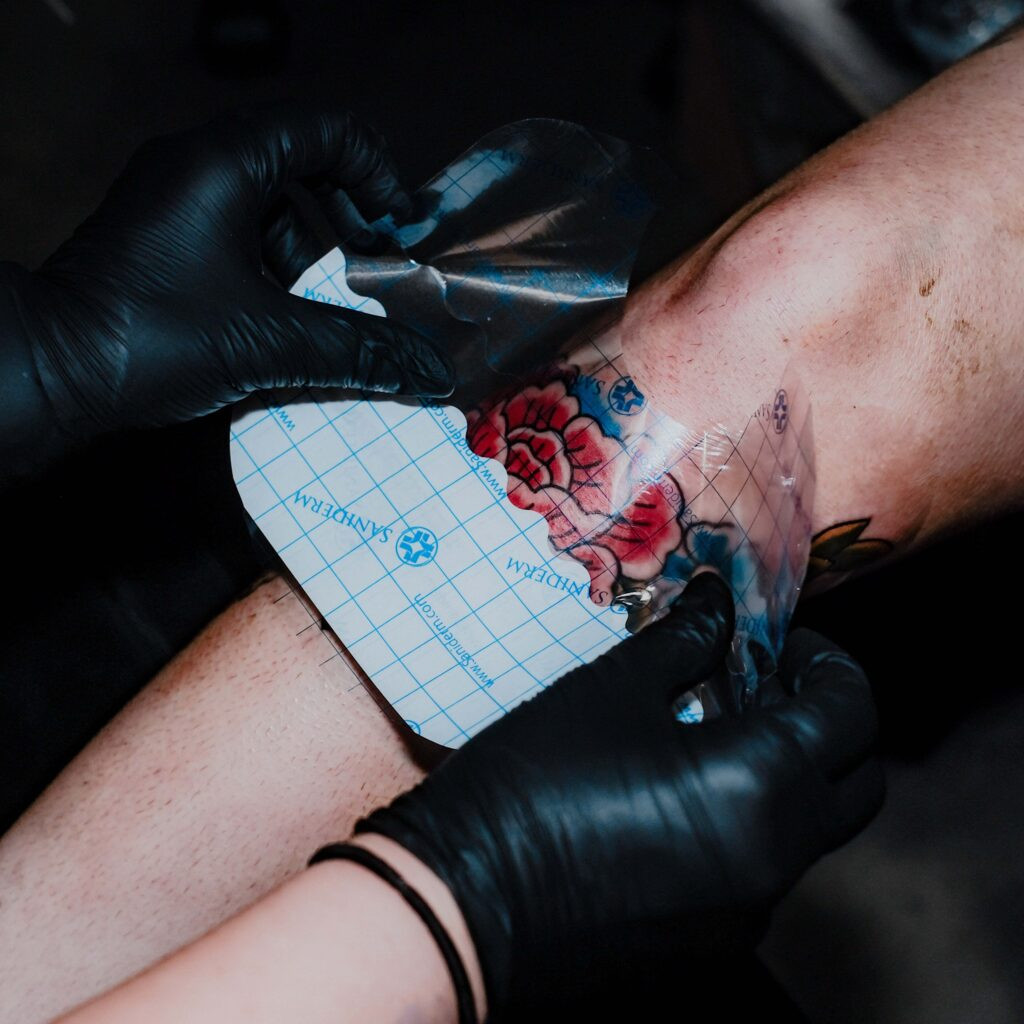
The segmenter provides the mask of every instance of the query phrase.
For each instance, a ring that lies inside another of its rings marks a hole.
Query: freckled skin
[[[818,474],[813,530],[853,517],[870,515],[873,531],[903,551],[951,529],[1020,505],[1024,499],[1018,438],[1024,426],[1024,370],[1019,324],[1024,322],[1024,244],[1019,229],[1024,213],[1021,153],[1024,38],[1018,38],[954,69],[891,111],[836,143],[736,215],[700,247],[663,270],[649,286],[630,296],[623,331],[624,360],[653,403],[688,426],[720,421],[735,430],[778,383],[786,366],[794,366],[811,399]],[[966,151],[948,148],[950,118],[962,118]],[[962,479],[977,484],[967,489],[951,486]],[[987,98],[1002,83],[999,101]]]
[[[88,746],[0,842],[0,992],[0,1021],[24,1024],[45,1019],[122,979],[243,908],[302,867],[317,846],[349,833],[357,818],[416,783],[422,775],[402,740],[349,668],[337,657],[321,666],[335,651],[283,580],[275,578],[229,609],[178,657]]]
[[[898,554],[947,530],[1023,504],[1024,370],[1024,35],[975,56],[816,157],[731,219],[705,243],[659,273],[628,301],[623,328],[626,366],[652,402],[683,424],[743,424],[793,360],[812,398],[818,472],[814,531],[869,517],[863,538],[892,541]],[[344,835],[357,815],[412,784],[420,775],[401,738],[337,658],[324,667],[323,638],[301,610],[278,580],[262,587],[220,617],[85,750],[0,844],[0,1023],[30,1024],[96,992],[206,929],[295,871],[319,843]]]

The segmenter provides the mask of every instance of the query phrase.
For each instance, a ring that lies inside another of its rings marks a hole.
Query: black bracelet
[[[332,859],[351,860],[370,870],[393,887],[421,919],[434,939],[448,968],[455,990],[459,1024],[478,1024],[475,1002],[468,976],[461,958],[448,933],[426,901],[390,864],[363,847],[346,843],[333,843],[320,848],[308,862],[308,866]]]

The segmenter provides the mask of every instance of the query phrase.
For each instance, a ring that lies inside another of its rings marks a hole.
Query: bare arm
[[[593,599],[603,604],[655,577],[684,578],[691,553],[688,523],[717,523],[749,529],[759,508],[731,503],[744,484],[752,449],[718,478],[721,429],[737,440],[758,407],[788,408],[783,385],[804,390],[812,410],[817,467],[809,579],[823,586],[886,556],[1020,503],[1024,490],[1019,438],[1024,419],[1024,359],[1019,326],[1024,320],[1024,190],[1021,100],[1024,96],[1024,36],[1020,35],[964,64],[804,165],[629,298],[623,321],[574,340],[569,352],[509,394],[498,395],[470,413],[468,441],[475,452],[504,462],[513,504],[545,514],[554,546],[587,566]],[[753,542],[769,547],[770,518],[765,529]]]
[[[90,744],[0,842],[0,992],[0,1020],[25,1023],[47,1019],[120,981],[238,912],[302,867],[314,848],[349,832],[357,818],[415,783],[421,776],[402,740],[345,664],[333,650],[283,580],[273,580],[226,611]]]
[[[812,399],[818,476],[813,528],[818,535],[841,522],[871,519],[861,536],[886,542],[863,550],[865,564],[892,544],[901,552],[951,529],[967,526],[1022,502],[1024,483],[1019,440],[1024,422],[1024,102],[1024,34],[1018,34],[963,63],[809,161],[733,217],[696,251],[669,267],[630,299],[625,330],[626,358],[657,404],[684,421],[735,420],[749,411],[792,359]],[[812,563],[812,572],[828,575],[828,565]]]
[[[295,877],[234,918],[122,986],[62,1018],[66,1024],[178,1024],[225,1024],[232,1021],[262,1024],[298,1019],[308,1024],[336,1024],[340,1021],[443,1024],[457,1020],[454,988],[443,959],[427,929],[392,887],[359,865],[338,861],[325,863]],[[354,841],[385,858],[426,901],[453,940],[469,976],[481,1021],[486,1017],[482,975],[466,925],[452,896],[442,881],[401,846],[381,836],[366,836]]]
[[[671,711],[666,678],[683,688],[708,676],[727,654],[734,622],[731,596],[724,582],[708,572],[697,577],[665,618],[592,663],[580,667],[470,740],[420,785],[362,821],[358,841],[374,851],[365,867],[405,877],[444,920],[461,958],[470,978],[444,991],[436,950],[431,956],[424,929],[387,889],[349,872],[325,873],[320,866],[76,1017],[80,1021],[220,1020],[452,1020],[454,988],[475,999],[482,1018],[484,993],[497,1018],[519,1020],[624,991],[634,1001],[664,980],[678,986],[680,965],[731,957],[757,943],[767,907],[783,896],[808,866],[861,829],[880,806],[884,789],[881,770],[870,754],[877,723],[867,679],[843,651],[807,630],[792,636],[782,673],[796,696],[715,729],[680,728]],[[353,855],[356,849],[331,846],[318,856]]]

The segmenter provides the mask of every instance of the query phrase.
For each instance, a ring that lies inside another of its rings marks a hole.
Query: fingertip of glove
[[[381,389],[406,395],[430,398],[442,398],[451,395],[456,383],[455,369],[447,355],[431,340],[410,326],[393,321],[368,316],[360,325],[363,342],[368,348],[371,360],[381,366],[389,365],[393,373],[385,378],[388,385]]]
[[[426,340],[418,340],[405,367],[408,392],[422,397],[443,398],[451,395],[455,387],[456,377],[453,365],[439,350]]]
[[[766,710],[770,715],[785,722],[801,736],[803,745],[814,755],[831,779],[849,771],[873,749],[878,737],[879,722],[871,686],[863,670],[853,657],[832,642],[812,631],[801,629],[793,632],[787,640],[780,664],[781,679],[792,696]]]
[[[720,577],[709,572],[692,577],[682,595],[674,602],[668,615],[652,627],[651,643],[656,641],[657,658],[671,662],[673,668],[669,675],[670,689],[675,693],[680,682],[699,680],[711,674],[728,651],[734,629],[734,607],[730,589]]]
[[[706,620],[706,625],[724,636],[725,644],[731,639],[734,627],[735,609],[730,588],[718,574],[710,571],[703,571],[692,577],[674,607],[689,616],[697,615]]]
[[[806,627],[793,628],[787,638],[786,647],[799,655],[809,656],[819,652],[835,653],[845,655],[846,653],[840,646],[828,638]]]
[[[848,652],[829,639],[808,628],[793,629],[787,638],[780,660],[780,673],[785,684],[792,694],[799,693],[824,675],[821,667],[828,665],[830,677],[840,676],[853,683],[859,683],[866,689],[870,688],[864,671]]]

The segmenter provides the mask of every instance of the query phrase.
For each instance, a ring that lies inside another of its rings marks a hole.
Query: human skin
[[[699,422],[739,422],[791,364],[812,398],[817,478],[812,531],[819,536],[834,524],[870,518],[869,536],[881,538],[898,553],[1021,504],[1024,488],[1019,441],[1024,414],[1020,326],[1024,303],[1024,177],[1021,172],[1024,82],[1024,36],[1020,32],[947,72],[904,101],[819,154],[744,208],[687,257],[667,267],[628,303],[623,332],[624,356],[656,405]]]
[[[752,413],[791,377],[811,399],[816,472],[809,575],[811,593],[892,555],[1020,504],[1024,494],[1019,438],[1024,423],[1024,359],[1020,355],[1020,314],[1024,311],[1024,176],[1019,171],[1024,38],[1020,32],[939,77],[893,109],[833,144],[738,212],[702,243],[630,295],[618,331],[617,360],[646,396],[648,406],[668,414],[689,432],[724,426],[734,438],[741,433]],[[618,546],[603,547],[606,528],[557,488],[529,484],[553,414],[538,410],[536,395],[560,386],[575,364],[593,364],[594,349],[584,341],[531,385],[532,415],[546,422],[530,424],[524,444],[505,437],[505,424],[468,438],[478,453],[502,459],[510,475],[510,499],[547,514],[555,542],[589,567],[594,591],[610,592],[608,577],[653,576],[673,545],[655,486],[633,496],[647,508],[646,521],[630,523],[633,508],[620,506]],[[575,475],[569,490],[586,499],[577,475],[608,491],[625,475],[590,469]],[[576,440],[577,462],[593,464],[600,445]]]
[[[285,582],[273,578],[224,612],[93,740],[0,842],[0,1021],[43,1021],[94,995],[212,928],[302,869],[314,848],[348,834],[359,817],[414,784],[422,775],[397,732]]]
[[[653,403],[683,422],[743,422],[792,362],[812,398],[818,479],[813,529],[820,534],[839,522],[871,520],[846,546],[877,538],[858,560],[907,549],[1021,503],[1024,364],[1019,337],[1024,301],[1024,40],[1019,35],[965,62],[806,164],[630,297],[623,323],[624,360]],[[0,843],[0,961],[1,1021],[37,1021],[95,994],[226,918],[294,873],[318,844],[347,833],[357,815],[409,786],[420,775],[404,744],[339,657],[321,668],[323,636],[303,618],[279,581],[261,587],[222,616],[87,748]],[[833,566],[826,551],[818,576],[838,579],[859,560]]]
[[[327,861],[286,881],[281,887],[197,941],[109,993],[61,1018],[62,1024],[178,1024],[215,1024],[243,1020],[250,1024],[274,1024],[286,1020],[300,1020],[307,1024],[336,1024],[340,1021],[397,1021],[406,1024],[443,1024],[457,1020],[455,991],[447,966],[426,927],[393,887],[365,868],[348,861]],[[483,978],[469,932],[458,906],[442,880],[401,846],[382,836],[370,835],[351,840],[387,862],[425,900],[447,932],[463,962],[476,1003],[478,1020],[487,1018]]]

